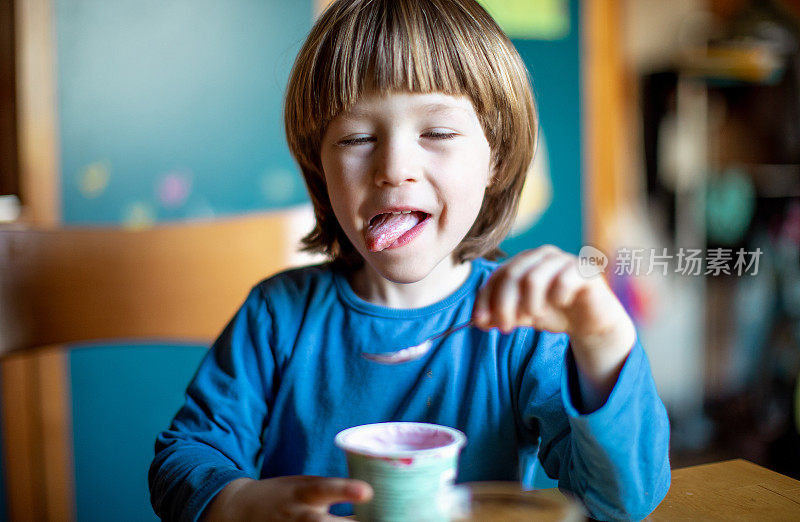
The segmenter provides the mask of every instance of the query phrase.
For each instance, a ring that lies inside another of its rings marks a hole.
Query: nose
[[[374,181],[377,186],[397,186],[418,181],[420,174],[419,162],[411,144],[406,143],[399,139],[390,139],[379,144],[375,152]]]

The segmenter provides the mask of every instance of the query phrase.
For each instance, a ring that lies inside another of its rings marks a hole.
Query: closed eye
[[[368,143],[376,141],[375,137],[371,136],[357,136],[357,137],[340,140],[336,145],[343,146],[350,146]],[[436,140],[445,140],[455,138],[459,134],[454,132],[449,132],[431,131],[420,135],[425,138]]]
[[[430,131],[423,134],[422,133],[422,137],[427,138],[438,140],[442,140],[451,139],[459,135],[457,134],[459,133],[451,132]]]
[[[370,136],[360,136],[352,138],[345,139],[338,142],[338,145],[343,146],[355,145],[367,143],[374,141],[374,138]]]

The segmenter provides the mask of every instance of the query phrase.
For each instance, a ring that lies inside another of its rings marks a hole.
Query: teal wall
[[[526,231],[505,241],[501,247],[509,254],[544,244],[553,244],[567,251],[577,254],[582,244],[583,234],[583,206],[581,177],[582,167],[581,98],[580,27],[579,4],[578,0],[569,0],[569,27],[567,33],[561,38],[549,40],[533,40],[511,39],[531,72],[541,127],[547,135],[547,154],[553,192],[551,202],[538,221]]]
[[[285,143],[282,121],[282,96],[293,60],[312,22],[311,1],[257,0],[56,0],[56,21],[63,216],[65,224],[146,224],[150,222],[230,214],[287,206],[306,200],[303,184]]]
[[[206,345],[154,344],[102,344],[72,348],[69,353],[71,385],[77,519],[82,522],[123,522],[158,521],[150,504],[147,477],[148,469],[154,455],[154,443],[157,433],[169,427],[172,418],[184,401],[185,389],[207,350]]]

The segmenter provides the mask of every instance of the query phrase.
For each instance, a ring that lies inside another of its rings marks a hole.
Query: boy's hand
[[[601,394],[609,394],[635,341],[636,332],[632,321],[601,275],[586,278],[578,272],[578,258],[551,245],[519,253],[498,268],[479,292],[473,312],[473,318],[478,326],[484,328],[496,327],[506,333],[519,326],[527,326],[552,332],[564,332],[568,334],[577,366],[582,378],[588,379],[590,388]]]
[[[331,504],[345,502],[362,503],[372,498],[372,488],[365,482],[351,479],[310,476],[287,476],[260,480],[246,479],[237,479],[226,486],[210,503],[202,518],[205,522],[222,521],[300,521],[304,522],[346,520],[327,514]]]

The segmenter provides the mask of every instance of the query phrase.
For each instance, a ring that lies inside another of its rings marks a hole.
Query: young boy
[[[347,503],[368,501],[372,491],[367,483],[346,479],[345,457],[332,443],[336,432],[355,425],[396,420],[431,422],[458,428],[469,438],[460,460],[458,481],[529,479],[536,458],[561,487],[578,495],[592,517],[610,520],[643,518],[661,501],[669,486],[668,421],[631,321],[602,278],[581,278],[575,257],[550,246],[527,251],[498,266],[498,245],[510,227],[535,143],[536,117],[526,69],[507,38],[475,0],[338,0],[319,18],[299,54],[288,85],[285,118],[289,145],[302,170],[315,208],[316,227],[304,240],[308,250],[328,253],[332,262],[284,272],[257,284],[203,361],[169,430],[159,435],[149,478],[154,509],[166,520],[324,520],[350,512]],[[472,318],[478,325],[443,338],[423,357],[392,367],[362,358],[364,352],[394,352]]]

